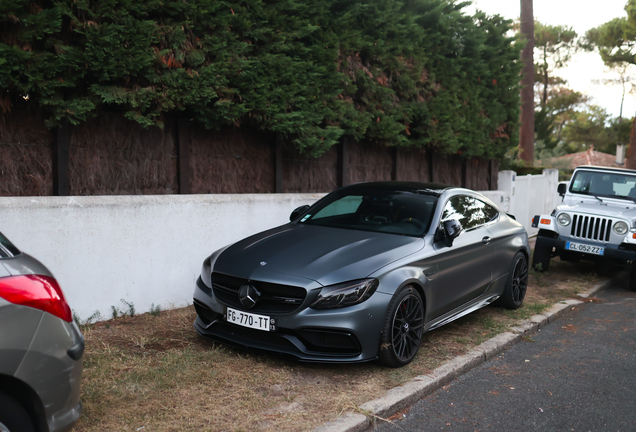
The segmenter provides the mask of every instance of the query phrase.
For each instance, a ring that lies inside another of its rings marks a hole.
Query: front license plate
[[[597,255],[604,255],[604,248],[602,247],[593,246],[577,243],[571,242],[567,242],[565,247],[569,250],[586,253]]]
[[[276,331],[276,324],[275,319],[268,316],[259,315],[236,310],[228,307],[226,313],[226,318],[227,322],[246,327],[266,331]]]

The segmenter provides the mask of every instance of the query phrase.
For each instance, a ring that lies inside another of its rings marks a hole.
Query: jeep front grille
[[[581,215],[573,215],[571,231],[571,236],[584,239],[603,241],[609,241],[612,223],[612,219]]]

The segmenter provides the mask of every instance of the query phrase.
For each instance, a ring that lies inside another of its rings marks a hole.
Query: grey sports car
[[[334,191],[311,206],[302,206],[293,211],[288,224],[254,235],[217,251],[205,260],[194,293],[194,305],[198,314],[194,326],[200,335],[225,343],[291,355],[303,361],[330,362],[359,362],[377,359],[387,366],[398,367],[408,364],[416,355],[424,332],[434,329],[491,303],[514,309],[522,305],[527,286],[529,246],[527,232],[521,225],[481,194],[467,189],[428,183],[398,182],[378,182],[352,185]]]

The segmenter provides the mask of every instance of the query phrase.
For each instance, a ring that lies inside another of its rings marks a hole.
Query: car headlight
[[[570,216],[566,213],[562,213],[557,217],[557,221],[560,225],[564,226],[568,226],[570,224],[571,220]]]
[[[323,309],[330,309],[350,306],[364,302],[375,292],[379,284],[378,279],[366,279],[351,281],[322,288],[318,297],[310,306],[310,308],[322,310]]]
[[[622,221],[618,221],[620,222],[615,223],[613,227],[614,232],[619,235],[623,235],[627,233],[628,229],[628,224]]]

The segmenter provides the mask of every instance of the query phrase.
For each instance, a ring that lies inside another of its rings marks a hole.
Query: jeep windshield
[[[591,171],[581,170],[576,172],[570,183],[570,192],[598,197],[604,197],[624,199],[630,200],[636,202],[636,175],[597,171]]]

